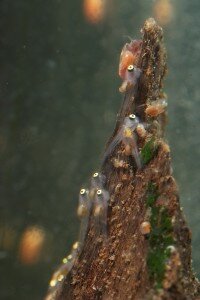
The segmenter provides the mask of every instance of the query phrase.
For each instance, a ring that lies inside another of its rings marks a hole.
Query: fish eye
[[[64,279],[64,275],[62,273],[60,276],[59,274],[58,281],[60,282]]]
[[[95,178],[99,176],[99,173],[97,172],[93,174],[94,179]]]
[[[74,243],[72,247],[74,249],[72,250],[77,250],[79,246],[79,242],[75,242],[77,243]]]
[[[100,188],[98,191],[97,189],[97,194],[98,196],[102,195],[102,190]]]
[[[62,261],[65,265],[68,261],[68,260],[65,256],[65,259],[64,257]]]
[[[81,189],[80,192],[81,196],[82,195],[86,194],[86,190],[85,189]]]
[[[133,65],[129,65],[127,69],[129,72],[133,72],[134,68],[134,66]]]
[[[130,114],[129,117],[130,120],[133,120],[137,117],[133,114]]]

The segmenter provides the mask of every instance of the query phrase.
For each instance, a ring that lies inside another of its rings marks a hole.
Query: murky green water
[[[152,7],[157,2],[146,0],[112,1],[103,21],[97,24],[90,23],[84,18],[82,10],[82,1],[52,0],[47,1],[1,0],[0,7],[0,168],[0,267],[1,272],[0,289],[0,299],[32,300],[41,299],[45,293],[51,272],[69,250],[78,233],[78,221],[76,215],[77,197],[80,187],[86,183],[91,173],[98,169],[99,161],[106,141],[112,130],[116,115],[121,103],[121,96],[118,92],[120,81],[117,75],[119,54],[127,35],[140,37],[138,31],[146,17],[152,16]],[[174,170],[180,188],[181,202],[193,232],[193,254],[195,270],[200,274],[200,260],[198,250],[200,244],[198,223],[200,218],[199,213],[200,150],[199,127],[200,70],[199,65],[200,36],[199,1],[176,0],[171,2],[173,9],[172,19],[165,27],[165,39],[168,51],[169,73],[165,87],[169,100],[169,115],[168,138],[171,144]],[[31,258],[30,253],[41,244],[40,258]],[[29,248],[31,238],[37,241],[35,248]]]

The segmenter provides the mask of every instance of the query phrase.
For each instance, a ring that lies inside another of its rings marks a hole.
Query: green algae
[[[149,273],[150,280],[152,280],[157,288],[162,288],[162,283],[164,278],[166,262],[170,256],[170,252],[168,246],[174,245],[173,232],[173,228],[170,216],[166,207],[160,206],[155,206],[155,202],[158,196],[158,193],[154,184],[150,183],[148,187],[147,199],[146,202],[147,206],[151,209],[151,218],[150,216],[151,231],[149,237],[149,249],[148,253],[147,262]]]
[[[148,186],[148,188],[146,204],[148,207],[152,207],[152,206],[155,202],[158,196],[156,189],[156,185],[151,182],[150,182]]]
[[[155,151],[155,139],[153,138],[149,140],[144,146],[141,151],[141,157],[144,164],[146,164],[153,158]]]

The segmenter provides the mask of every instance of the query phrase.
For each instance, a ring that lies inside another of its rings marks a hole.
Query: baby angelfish
[[[126,91],[129,86],[137,86],[138,80],[139,79],[141,74],[141,70],[135,66],[133,65],[129,65],[126,70],[123,77],[123,81],[121,87],[120,85],[119,91],[122,93]]]
[[[106,178],[105,175],[104,175],[100,173],[96,172],[92,175],[91,182],[91,186],[92,190],[94,187],[95,189],[97,188],[101,189],[99,188],[103,188],[103,186],[104,186],[106,182]]]
[[[94,209],[93,211],[95,223],[95,228],[97,232],[97,236],[98,235],[102,234],[103,236],[107,237],[107,220],[108,202],[110,197],[108,191],[107,191],[104,189],[98,189],[96,192],[95,198],[94,201]]]
[[[56,294],[58,290],[66,275],[69,273],[73,266],[78,254],[79,244],[77,241],[72,247],[72,251],[71,254],[66,257],[62,260],[62,263],[53,274],[49,284],[49,289],[48,294],[45,299],[46,300],[52,300],[56,299]]]
[[[106,184],[106,179],[105,175],[104,175],[101,173],[95,172],[92,176],[91,180],[91,184],[89,194],[91,199],[93,200],[95,196],[97,189],[99,189],[104,188],[105,182]]]
[[[123,80],[127,69],[129,65],[137,65],[141,52],[142,42],[141,40],[131,40],[131,42],[125,44],[120,55],[119,70],[119,75]]]
[[[86,189],[81,189],[79,195],[79,202],[77,211],[77,215],[80,217],[81,221],[79,236],[79,241],[80,245],[82,245],[86,236],[87,232],[89,217],[91,209],[91,205],[92,203],[89,196],[89,191]]]
[[[81,218],[87,216],[89,214],[91,203],[88,195],[89,193],[89,191],[88,190],[83,188],[83,189],[80,190],[79,195],[79,202],[77,211],[77,215]]]
[[[136,140],[137,136],[135,132],[136,129],[139,124],[139,119],[133,114],[130,115],[124,119],[124,122],[121,128],[115,137],[106,150],[103,160],[103,164],[112,153],[116,147],[118,145],[122,142],[124,146],[125,150],[125,154],[128,155],[132,154],[135,160],[138,169],[141,169],[142,166],[139,154]],[[129,149],[130,151],[126,150]]]
[[[122,50],[120,57],[119,68],[119,76],[122,78],[123,82],[120,88],[119,89],[120,92],[125,92],[129,86],[136,86],[137,83],[141,73],[141,70],[135,66],[139,63],[138,62],[141,52],[142,42],[141,40],[131,40],[131,42],[130,43],[126,43]]]

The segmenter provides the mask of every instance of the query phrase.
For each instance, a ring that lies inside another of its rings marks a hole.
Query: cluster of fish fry
[[[79,237],[78,241],[72,247],[71,254],[66,257],[62,260],[62,263],[54,273],[50,281],[49,286],[49,292],[46,298],[48,300],[55,299],[54,297],[57,290],[64,278],[69,272],[72,268],[75,262],[79,255],[80,255],[85,238],[88,231],[89,218],[93,218],[95,226],[95,231],[97,236],[102,236],[105,242],[107,238],[107,211],[109,198],[109,194],[105,187],[106,179],[104,175],[96,172],[93,175],[91,179],[90,189],[82,188],[79,193],[79,200],[77,212],[78,217],[81,219],[81,223]]]
[[[80,232],[78,241],[74,244],[70,255],[64,258],[62,264],[52,276],[49,286],[49,292],[45,300],[51,300],[55,299],[55,295],[57,290],[64,278],[70,271],[81,252],[84,241],[88,231],[89,220],[93,219],[93,223],[95,227],[95,232],[97,236],[101,236],[105,242],[107,239],[107,217],[108,205],[110,197],[109,193],[106,188],[106,178],[104,174],[95,172],[91,178],[90,189],[82,188],[79,194],[79,202],[77,212],[77,214],[81,220]],[[137,140],[138,137],[145,138],[147,134],[148,124],[140,122],[139,117],[134,114],[130,114],[124,118],[122,126],[108,146],[105,152],[102,163],[103,164],[111,157],[113,152],[118,145],[122,143],[124,150],[123,152],[125,156],[131,156],[134,158],[136,169],[140,170],[144,166],[138,149]],[[123,81],[121,87],[118,89],[123,93],[125,92],[131,87],[137,90],[139,78],[143,72],[137,67],[141,52],[142,46],[142,40],[131,40],[131,43],[126,43],[121,52],[119,67],[119,75]],[[167,105],[166,98],[157,99],[147,106],[145,112],[147,116],[154,118],[163,113]],[[143,222],[140,229],[142,234],[148,234],[150,230],[150,226],[149,222]],[[112,159],[114,166],[120,167],[120,162],[124,163],[124,160]]]

